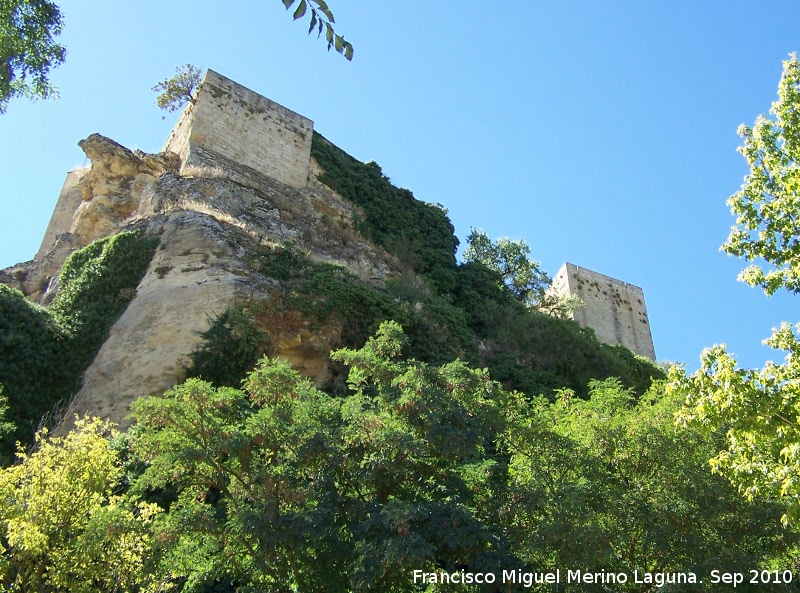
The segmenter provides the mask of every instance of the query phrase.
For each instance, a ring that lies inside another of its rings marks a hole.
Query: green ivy
[[[383,247],[414,271],[425,276],[438,289],[447,292],[455,287],[456,252],[459,242],[454,233],[454,228],[445,211],[439,207],[415,199],[411,191],[393,186],[376,162],[363,163],[353,158],[315,132],[312,141],[312,155],[325,171],[318,179],[357,207],[363,214],[363,218],[357,221],[356,228],[366,238]]]
[[[135,232],[123,232],[108,238],[101,239],[70,255],[63,266],[60,276],[59,291],[50,309],[55,321],[69,334],[72,353],[76,357],[75,366],[83,369],[90,364],[106,337],[111,327],[135,295],[135,289],[145,272],[158,245],[158,238],[144,236]]]
[[[65,402],[80,389],[82,376],[106,338],[110,329],[135,294],[135,289],[144,274],[158,244],[158,239],[131,232],[125,232],[93,243],[67,257],[59,278],[59,292],[49,311],[28,301],[21,292],[0,284],[0,384],[4,385],[8,403],[8,418],[15,426],[15,431],[0,443],[0,462],[7,463],[13,459],[15,440],[25,444],[32,442],[34,432],[43,417],[60,401]]]

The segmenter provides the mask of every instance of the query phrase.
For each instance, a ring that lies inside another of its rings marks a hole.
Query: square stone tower
[[[614,345],[621,344],[637,354],[656,361],[655,352],[642,288],[569,263],[564,263],[553,280],[550,290],[559,295],[579,297],[586,304],[572,313],[572,318],[582,326],[592,328],[601,342]]]
[[[244,166],[294,188],[306,187],[309,173],[313,121],[288,109],[216,72],[209,69],[197,89],[195,100],[187,106],[163,148],[178,153],[184,166],[220,166],[223,170]]]

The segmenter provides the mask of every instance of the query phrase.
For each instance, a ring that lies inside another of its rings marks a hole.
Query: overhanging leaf
[[[334,36],[334,32],[333,29],[329,23],[325,23],[326,29],[326,39],[328,43],[328,49],[330,49],[333,43]]]
[[[324,0],[314,0],[315,2],[326,17],[331,23],[335,23],[334,17],[332,13]]]
[[[307,9],[307,5],[306,0],[302,0],[298,6],[293,15],[293,20],[297,20],[305,15]]]

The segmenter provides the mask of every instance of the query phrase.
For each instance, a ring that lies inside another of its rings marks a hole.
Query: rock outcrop
[[[299,190],[252,171],[192,167],[182,176],[173,153],[151,155],[131,151],[96,133],[80,143],[93,164],[77,184],[83,198],[74,215],[69,233],[61,233],[44,257],[0,271],[0,280],[23,291],[29,297],[47,303],[57,290],[57,273],[69,254],[94,239],[127,230],[137,230],[160,238],[160,244],[126,311],[122,314],[84,376],[83,385],[68,412],[96,414],[126,426],[130,405],[138,396],[160,394],[184,379],[191,353],[199,347],[211,321],[229,307],[250,299],[269,300],[280,284],[258,272],[252,257],[266,246],[292,243],[314,261],[341,265],[368,282],[384,278],[398,268],[390,256],[359,238],[352,226],[353,208],[315,180]],[[272,336],[273,353],[286,359],[301,372],[321,384],[330,376],[327,352],[338,345],[339,333],[335,326],[311,329],[301,322]]]
[[[163,172],[179,170],[180,158],[172,152],[149,154],[138,151],[131,151],[112,140],[99,134],[93,134],[78,143],[92,164],[91,170],[79,180],[77,185],[82,201],[74,215],[70,233],[76,236],[82,246],[106,234],[128,218],[138,209],[143,195]]]

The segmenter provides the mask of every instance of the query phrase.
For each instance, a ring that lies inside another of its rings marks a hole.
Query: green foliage
[[[339,403],[313,388],[284,362],[266,360],[250,376],[243,391],[227,388],[213,388],[210,384],[193,379],[158,398],[141,399],[133,407],[140,429],[133,442],[134,451],[150,462],[135,489],[171,486],[177,489],[177,499],[157,524],[157,537],[161,545],[160,580],[184,581],[184,591],[199,590],[203,582],[227,579],[243,584],[243,591],[278,589],[290,584],[306,591],[308,582],[323,582],[342,573],[338,536],[336,495],[330,491],[336,451],[334,443]]]
[[[134,591],[141,582],[145,556],[150,549],[149,526],[158,507],[144,503],[130,505],[114,493],[122,473],[118,459],[107,438],[109,427],[98,419],[76,421],[76,428],[64,438],[46,437],[45,431],[37,434],[35,451],[28,455],[20,450],[18,464],[0,471],[0,534],[0,581],[4,590],[35,593],[47,591],[67,591],[78,593],[101,591]]]
[[[138,428],[132,437],[132,449],[148,466],[134,486],[135,493],[173,486],[178,495],[155,525],[160,556],[157,581],[185,582],[183,591],[199,590],[203,582],[236,582],[240,591],[277,590],[317,591],[323,583],[326,591],[407,591],[410,571],[417,568],[501,567],[503,540],[479,518],[477,493],[493,476],[493,439],[502,429],[501,413],[505,396],[483,371],[472,370],[460,361],[437,367],[399,357],[407,341],[398,323],[386,322],[361,350],[342,350],[332,356],[350,367],[349,384],[354,393],[346,398],[332,398],[316,389],[282,361],[264,359],[245,381],[242,389],[216,388],[195,378],[159,397],[143,398],[133,405]]]
[[[796,524],[800,515],[800,432],[798,428],[800,397],[798,390],[800,344],[790,324],[784,323],[766,342],[770,347],[788,352],[784,364],[769,363],[762,369],[739,369],[723,344],[703,351],[701,368],[689,378],[680,367],[670,370],[671,390],[685,398],[686,403],[681,415],[681,422],[711,430],[726,430],[726,441],[710,459],[713,469],[727,477],[748,498],[764,495],[783,499],[787,507],[783,522]],[[762,267],[753,264],[740,274],[740,279],[763,288],[770,296],[782,287],[795,294],[800,292],[800,233],[797,226],[800,170],[800,63],[794,54],[785,62],[776,102],[772,106],[775,122],[761,115],[753,128],[740,127],[739,132],[745,143],[740,149],[751,169],[741,189],[727,201],[737,217],[737,225],[722,248],[730,254],[742,256],[751,261],[761,259],[774,268],[766,273]]]
[[[709,472],[705,460],[720,436],[676,426],[673,416],[681,403],[656,383],[642,398],[615,379],[593,382],[586,402],[564,389],[553,404],[540,397],[530,400],[501,389],[484,370],[471,369],[461,361],[436,366],[403,357],[409,342],[398,322],[384,322],[362,348],[337,350],[331,357],[348,367],[348,395],[333,398],[316,389],[282,361],[263,359],[239,389],[221,388],[193,379],[160,397],[141,398],[134,406],[137,425],[129,437],[133,454],[145,468],[131,490],[142,497],[165,489],[176,493],[153,523],[156,561],[144,577],[155,583],[181,583],[181,590],[406,591],[433,590],[409,582],[412,571],[465,571],[541,570],[545,567],[578,567],[586,571],[695,571],[702,577],[712,569],[740,571],[742,566],[767,567],[778,558],[792,562],[798,535],[774,530],[773,523],[781,511],[773,504],[745,502],[724,479]],[[649,591],[632,580],[618,591]],[[545,586],[520,587],[511,590],[549,591]],[[708,581],[691,590],[711,591]]]
[[[527,560],[559,566],[579,566],[588,571],[628,572],[695,572],[705,583],[685,590],[715,590],[703,577],[713,569],[735,571],[744,566],[764,566],[797,545],[797,533],[775,531],[773,524],[781,512],[773,503],[748,504],[719,476],[712,475],[705,460],[716,444],[716,436],[676,426],[673,416],[680,407],[680,399],[664,393],[663,384],[657,384],[640,399],[614,379],[590,384],[591,397],[584,401],[564,390],[556,403],[532,402],[531,410],[509,425],[506,436],[511,451],[509,496],[518,503],[504,517],[521,549],[517,552]],[[649,586],[631,582],[613,586],[614,591],[645,591]],[[600,586],[582,591],[608,590]]]
[[[729,198],[728,203],[737,220],[723,248],[729,254],[744,257],[747,261],[763,260],[775,268],[767,272],[760,265],[752,265],[741,273],[740,279],[753,286],[761,286],[770,296],[783,286],[794,293],[800,292],[800,245],[797,222],[800,210],[800,66],[795,53],[785,63],[778,91],[778,99],[770,108],[775,120],[760,115],[753,128],[741,125],[738,132],[745,142],[739,149],[747,160],[750,170],[740,191]]]
[[[572,311],[584,305],[580,298],[574,296],[564,297],[546,292],[551,284],[551,279],[540,267],[540,262],[529,259],[530,247],[522,239],[512,240],[501,236],[496,242],[491,241],[486,233],[473,228],[467,240],[468,246],[464,253],[464,263],[477,263],[497,274],[499,286],[509,291],[516,300],[540,311],[559,318],[568,318]]]
[[[0,113],[4,113],[10,101],[16,97],[43,98],[58,95],[48,79],[50,68],[56,67],[63,63],[66,52],[63,46],[56,43],[53,39],[62,31],[62,18],[59,8],[53,3],[47,0],[4,0],[0,5]]]
[[[444,299],[424,290],[407,290],[407,284],[416,282],[413,278],[399,278],[389,282],[384,288],[368,285],[341,266],[326,264],[314,264],[302,255],[295,253],[291,290],[284,304],[301,312],[318,324],[334,320],[343,327],[342,340],[346,347],[360,347],[384,320],[396,320],[401,324],[410,338],[409,351],[412,356],[430,362],[444,362],[461,354],[467,357],[474,352],[473,340],[462,312]],[[265,272],[276,267],[269,261],[276,255],[280,266],[285,265],[287,255],[278,250],[266,254]]]
[[[8,419],[17,427],[15,433],[0,440],[0,463],[10,463],[14,450],[14,439],[29,444],[43,416],[58,402],[68,400],[80,387],[82,374],[106,338],[110,328],[126,307],[154,252],[158,240],[127,232],[95,242],[71,255],[61,269],[59,294],[48,311],[29,302],[19,291],[0,285],[0,384],[4,385],[9,405]]]
[[[312,154],[325,171],[319,179],[344,198],[357,206],[364,217],[355,227],[361,234],[397,257],[406,265],[429,280],[434,287],[442,292],[448,292],[455,287],[455,253],[458,243],[453,227],[445,212],[439,207],[416,200],[409,190],[395,188],[376,163],[362,163],[340,150],[315,132],[312,142]]]
[[[152,91],[161,93],[156,98],[156,103],[160,109],[170,112],[176,111],[182,108],[187,102],[194,104],[195,100],[194,96],[194,92],[200,82],[202,72],[200,68],[196,67],[188,63],[183,66],[175,68],[176,74],[172,77],[164,80],[152,87]]]
[[[12,422],[6,422],[5,419],[8,412],[8,398],[4,395],[2,386],[0,383],[0,442],[8,436],[13,433],[15,426]]]
[[[249,371],[254,367],[258,360],[270,350],[269,334],[263,329],[258,327],[255,321],[257,303],[250,303],[248,307],[230,307],[220,315],[211,321],[209,329],[204,332],[202,345],[191,354],[192,362],[187,374],[193,378],[200,378],[220,386],[238,386]]]
[[[293,19],[297,20],[305,16],[309,8],[311,12],[308,34],[310,34],[316,29],[319,38],[322,34],[324,28],[329,52],[332,47],[349,61],[353,60],[354,50],[353,46],[345,40],[343,36],[335,33],[333,26],[335,19],[325,0],[300,0],[293,13]],[[295,4],[296,0],[281,0],[288,11]]]
[[[681,412],[680,421],[685,424],[700,426],[709,430],[727,429],[724,447],[710,457],[712,468],[730,479],[749,500],[759,497],[782,498],[788,507],[782,521],[796,524],[800,513],[800,428],[797,420],[800,416],[800,343],[790,324],[783,324],[767,342],[771,347],[788,351],[784,364],[769,363],[761,370],[741,369],[721,345],[703,351],[701,368],[689,378],[681,368],[674,368],[670,373],[672,391],[685,399],[685,406]]]
[[[485,232],[473,228],[467,239],[468,245],[464,253],[464,262],[477,262],[498,274],[502,285],[509,290],[516,299],[523,303],[533,304],[542,298],[551,281],[549,277],[540,267],[540,263],[529,258],[530,248],[522,239],[514,240],[502,237],[495,242],[490,240]]]

